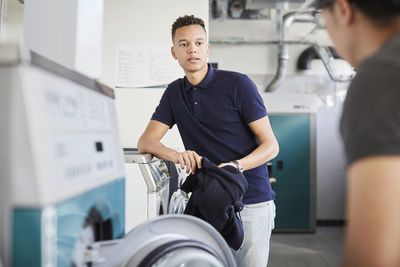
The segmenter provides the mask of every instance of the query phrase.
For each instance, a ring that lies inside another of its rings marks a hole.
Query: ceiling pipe
[[[297,60],[297,70],[299,71],[310,70],[311,68],[311,62],[316,59],[320,59],[320,58],[315,49],[313,46],[310,46],[310,47],[304,50],[300,55]],[[334,47],[329,47],[329,49],[335,59],[341,59],[334,49],[332,48]]]
[[[286,76],[287,70],[287,66],[289,58],[288,48],[286,44],[281,43],[279,44],[278,45],[278,62],[277,69],[276,73],[271,81],[267,86],[265,90],[265,92],[272,92],[276,90],[281,85],[284,80]]]
[[[310,11],[302,12],[289,12],[284,15],[282,21],[282,27],[278,27],[278,38],[279,36],[278,45],[278,60],[277,71],[275,75],[271,81],[266,87],[265,92],[274,92],[282,83],[286,77],[288,60],[289,60],[288,44],[285,40],[285,29],[294,23],[311,23],[316,24],[314,17]],[[315,43],[310,43],[319,57],[322,61],[331,79],[336,82],[348,82],[353,78],[355,74],[354,70],[349,76],[345,77],[341,77],[335,74],[332,64],[334,60],[334,57],[330,51],[328,47],[324,47],[319,45]],[[279,25],[280,18],[277,19]]]
[[[278,61],[277,70],[275,75],[271,81],[266,87],[265,92],[272,92],[276,90],[280,86],[284,80],[286,76],[289,57],[288,45],[285,42],[285,28],[289,27],[292,24],[296,22],[301,23],[315,23],[314,17],[309,14],[305,17],[304,14],[297,12],[289,12],[284,15],[281,20],[280,12],[277,11],[277,26],[278,24],[277,30],[279,40],[278,41]]]
[[[297,70],[302,71],[311,69],[311,62],[316,59],[322,60],[327,71],[331,79],[336,82],[346,82],[351,80],[354,75],[354,71],[349,77],[344,77],[342,78],[335,74],[332,66],[331,65],[334,59],[342,59],[336,52],[333,47],[322,47],[317,44],[312,43],[310,47],[303,51],[300,55],[297,61]]]
[[[332,81],[337,82],[348,82],[350,81],[354,78],[356,71],[353,69],[351,74],[350,75],[346,77],[346,76],[343,77],[336,74],[332,65],[335,59],[334,55],[330,51],[329,47],[324,47],[314,43],[313,45],[312,45],[322,61]]]
[[[268,85],[265,91],[269,92],[273,91],[281,85],[286,76],[288,60],[289,60],[289,55],[288,48],[286,44],[284,44],[284,35],[285,21],[285,17],[281,16],[282,9],[278,6],[276,10],[277,23],[278,45],[278,61],[276,74]]]

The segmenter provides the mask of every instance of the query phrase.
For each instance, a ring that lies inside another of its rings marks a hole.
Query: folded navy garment
[[[242,223],[238,214],[243,208],[242,198],[248,186],[246,179],[238,169],[232,166],[225,166],[221,168],[209,161],[207,158],[203,157],[202,162],[202,168],[196,171],[196,173],[187,177],[185,182],[181,185],[181,189],[187,193],[193,192],[186,207],[184,213],[195,216],[202,219],[211,224],[214,228],[218,230],[232,249],[238,250],[242,245],[244,238],[244,233]]]

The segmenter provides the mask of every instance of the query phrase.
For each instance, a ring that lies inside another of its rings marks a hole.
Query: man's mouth
[[[196,57],[192,57],[187,60],[190,62],[196,62],[201,59]]]

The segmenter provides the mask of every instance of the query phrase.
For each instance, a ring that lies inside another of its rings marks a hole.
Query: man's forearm
[[[174,160],[174,154],[178,152],[168,147],[167,147],[157,140],[153,140],[150,138],[140,138],[138,144],[138,151],[141,153],[148,153],[153,155],[157,157],[158,158],[165,160],[172,161]]]
[[[276,157],[279,151],[279,148],[277,142],[273,141],[269,141],[271,142],[266,142],[262,143],[254,150],[251,153],[239,160],[244,170],[247,170],[252,169],[259,166]]]
[[[347,186],[347,216],[348,222],[346,232],[346,243],[343,267],[362,266],[370,267],[381,266],[389,267],[396,266],[400,266],[400,211],[398,203],[400,203],[400,156],[373,156],[364,158],[356,161],[350,165],[348,169]]]
[[[138,145],[138,149],[140,153],[149,153],[161,159],[173,162],[180,165],[181,169],[186,169],[187,175],[190,171],[194,174],[197,169],[201,169],[201,157],[194,151],[187,150],[183,152],[179,152],[165,146],[157,139],[146,136],[142,136],[139,140]]]

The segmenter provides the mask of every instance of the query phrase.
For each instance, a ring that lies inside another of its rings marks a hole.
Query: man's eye
[[[203,45],[203,42],[197,42],[198,47],[199,46]]]
[[[185,47],[188,45],[184,43],[182,43],[178,46]]]

